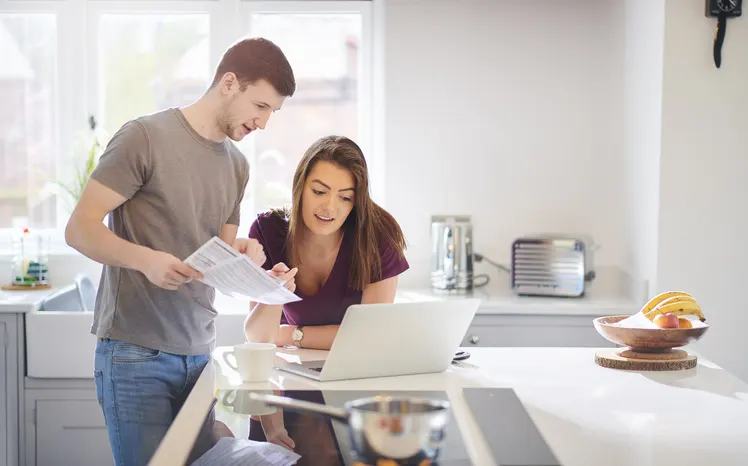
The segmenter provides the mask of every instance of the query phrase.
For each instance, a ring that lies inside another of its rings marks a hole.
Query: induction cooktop
[[[463,393],[466,402],[498,466],[561,466],[555,456],[514,391],[509,388],[464,388]],[[312,414],[288,412],[284,414],[286,430],[295,443],[294,451],[302,457],[296,465],[355,466],[360,465],[350,445],[346,424]],[[237,437],[265,441],[265,435],[258,421],[249,422],[250,412],[249,394],[258,390],[230,389],[217,392],[216,419],[227,423]],[[449,400],[446,391],[306,390],[290,390],[281,394],[291,398],[342,407],[346,402],[377,395],[422,397]],[[464,439],[456,420],[452,414],[446,429],[445,441],[436,462],[431,466],[465,466],[473,464],[468,454]]]
[[[513,389],[509,388],[463,388],[463,395],[491,451],[497,466],[561,466],[556,457]]]
[[[346,424],[311,414],[291,412],[284,413],[285,428],[295,444],[294,451],[303,457],[295,464],[299,466],[309,465],[342,466],[357,466],[361,465],[351,447]],[[398,391],[386,390],[382,391],[358,390],[347,391],[335,390],[290,390],[282,393],[283,396],[342,408],[346,402],[378,395],[420,397],[444,400],[450,399],[445,391]],[[257,421],[249,422],[249,412],[244,408],[248,405],[245,401],[252,390],[234,390],[220,390],[217,395],[216,418],[228,424],[236,436],[247,435],[235,426],[248,424],[248,439],[266,441],[262,427]],[[432,466],[465,466],[472,465],[456,420],[451,415],[446,430],[445,439],[436,462],[431,462]]]

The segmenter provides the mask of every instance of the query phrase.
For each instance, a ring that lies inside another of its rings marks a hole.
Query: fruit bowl
[[[599,334],[612,343],[630,347],[632,351],[641,353],[654,352],[667,352],[673,348],[685,346],[700,339],[710,327],[706,325],[690,328],[633,328],[614,325],[618,322],[629,317],[628,315],[600,317],[593,320],[594,325]]]

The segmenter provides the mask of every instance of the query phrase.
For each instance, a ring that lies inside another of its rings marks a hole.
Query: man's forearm
[[[278,332],[282,311],[282,305],[276,305],[256,304],[251,310],[245,321],[244,329],[247,341],[254,342],[264,342],[269,343],[275,341]]]
[[[99,220],[72,217],[65,230],[65,236],[67,244],[94,261],[111,266],[140,270],[147,254],[152,250],[146,247],[134,244],[117,236]]]

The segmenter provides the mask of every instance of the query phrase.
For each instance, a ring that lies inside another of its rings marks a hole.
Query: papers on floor
[[[202,282],[229,296],[240,298],[248,298],[256,302],[273,305],[284,304],[302,299],[284,287],[282,282],[245,256],[217,237],[213,237],[185,260],[185,264],[189,265],[203,274]]]
[[[295,464],[301,456],[283,447],[267,442],[259,442],[231,437],[223,437],[208,451],[190,466],[258,466],[262,465],[287,466]]]

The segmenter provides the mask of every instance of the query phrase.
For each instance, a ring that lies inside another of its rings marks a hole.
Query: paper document
[[[230,437],[224,437],[219,440],[214,447],[204,454],[190,466],[289,466],[295,464],[301,457],[297,454],[280,446],[266,442],[258,442]]]
[[[213,237],[184,261],[188,265],[202,273],[204,277],[200,281],[215,288],[222,293],[233,297],[248,298],[256,302],[273,305],[277,305],[302,300],[299,297],[284,287],[283,282],[269,274],[266,270],[252,261],[245,255],[237,251],[218,237]]]

